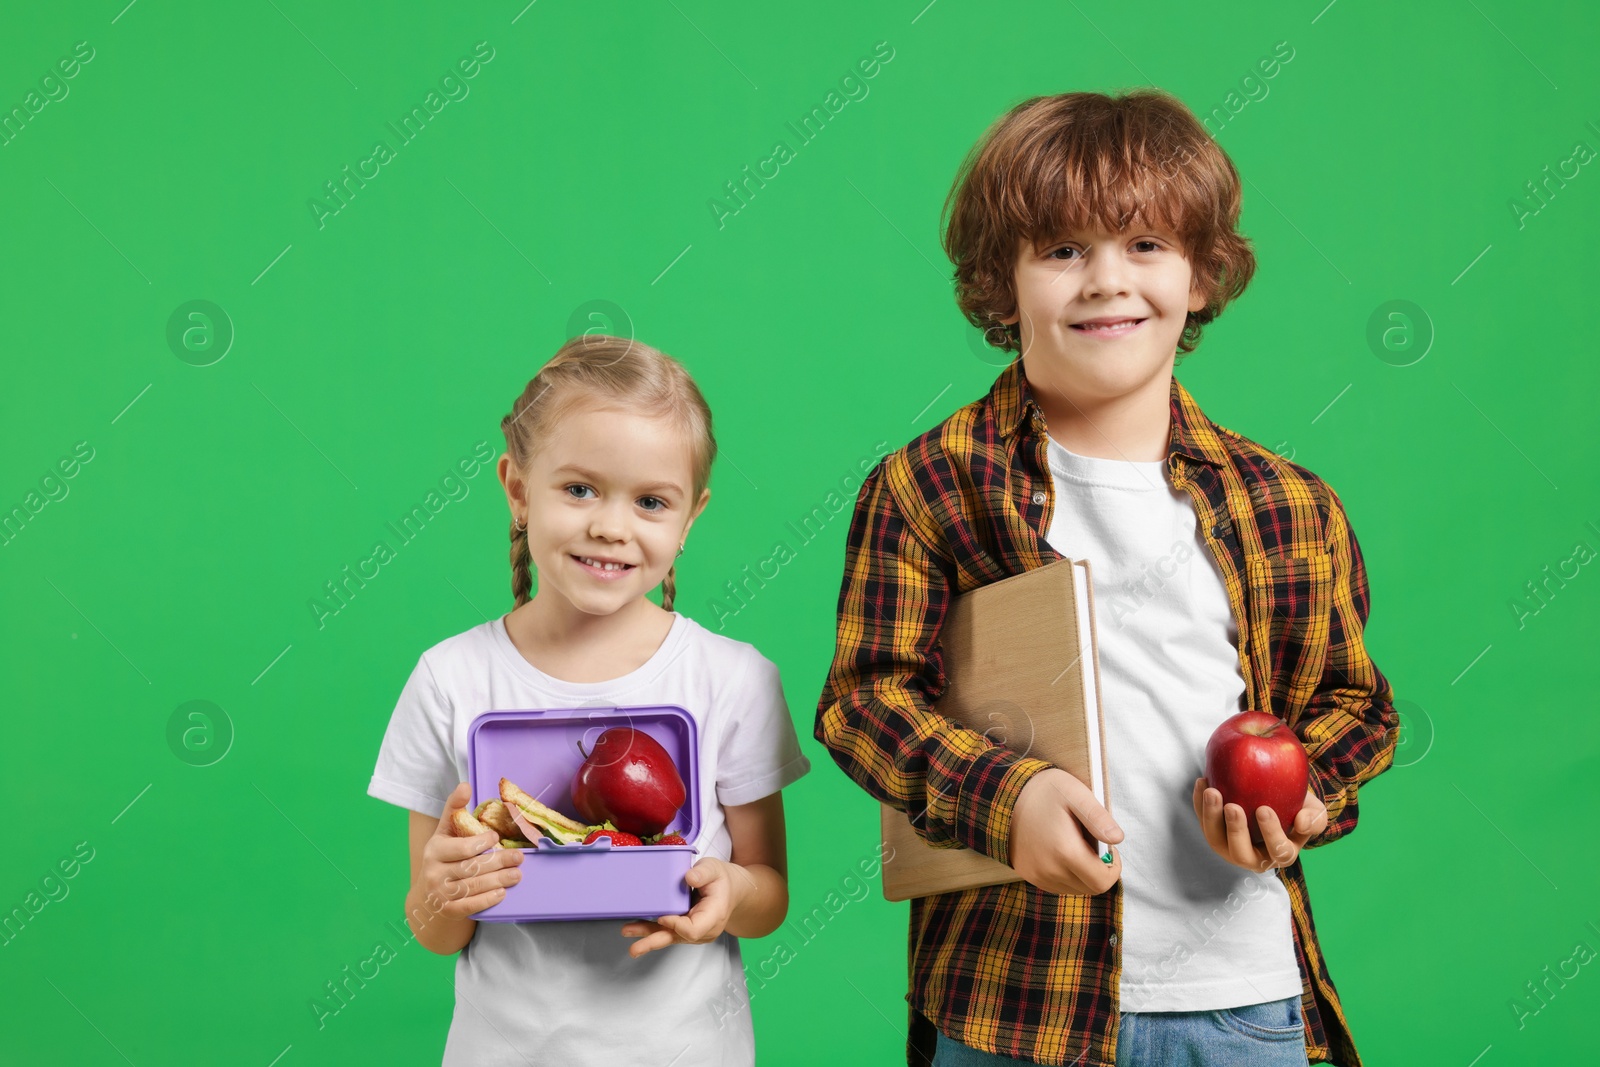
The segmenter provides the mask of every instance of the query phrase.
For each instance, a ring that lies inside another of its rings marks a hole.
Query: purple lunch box
[[[491,922],[654,918],[688,912],[691,900],[684,876],[697,858],[693,844],[699,833],[698,737],[695,721],[685,709],[671,704],[486,711],[473,720],[468,731],[468,777],[473,791],[469,811],[486,799],[499,797],[499,780],[504,777],[545,805],[582,822],[572,799],[571,784],[584,760],[579,741],[588,752],[602,732],[616,726],[634,727],[662,744],[684,780],[687,800],[665,831],[681,833],[688,845],[614,847],[606,837],[591,844],[556,845],[545,837],[524,852],[520,882],[509,887],[503,900],[471,917]]]

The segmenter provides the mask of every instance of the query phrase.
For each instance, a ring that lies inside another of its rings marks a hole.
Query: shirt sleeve
[[[966,847],[1009,865],[1011,818],[1016,800],[1027,780],[1051,763],[1018,754],[938,714],[935,705],[947,686],[938,639],[952,596],[954,567],[930,549],[906,518],[889,480],[890,456],[873,469],[860,488],[848,535],[843,582],[838,602],[836,648],[817,710],[815,733],[845,773],[876,799],[906,813],[915,831],[934,848]]]
[[[462,778],[453,742],[453,710],[440,688],[424,656],[420,657],[401,693],[382,742],[368,792],[370,796],[437,818],[442,816],[447,798]]]
[[[1358,787],[1391,766],[1398,739],[1399,718],[1393,704],[1393,689],[1368,655],[1362,638],[1370,607],[1367,576],[1359,547],[1337,494],[1329,487],[1329,518],[1325,546],[1332,561],[1332,602],[1329,624],[1329,646],[1322,677],[1296,727],[1310,761],[1314,786],[1329,811],[1326,830],[1306,842],[1306,848],[1327,844],[1351,832],[1358,821]]]
[[[779,791],[811,770],[808,758],[800,751],[799,742],[782,687],[779,667],[754,651],[739,683],[730,689],[730,711],[718,749],[716,795],[723,807],[751,803]]]

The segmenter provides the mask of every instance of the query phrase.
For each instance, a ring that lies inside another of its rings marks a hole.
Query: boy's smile
[[[1120,232],[1071,232],[1058,239],[1038,242],[1020,241],[1015,270],[1017,312],[1000,322],[1020,324],[1021,349],[1026,375],[1054,437],[1075,452],[1125,459],[1153,459],[1144,446],[1137,456],[1128,454],[1127,420],[1134,407],[1164,418],[1174,357],[1189,312],[1205,308],[1206,296],[1192,288],[1193,269],[1175,235],[1159,226],[1138,224]]]

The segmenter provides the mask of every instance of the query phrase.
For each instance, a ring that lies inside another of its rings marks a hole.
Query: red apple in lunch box
[[[1205,775],[1208,785],[1219,790],[1225,803],[1238,803],[1245,811],[1252,842],[1263,843],[1255,812],[1258,806],[1272,807],[1286,836],[1291,831],[1295,817],[1303,806],[1309,779],[1309,765],[1302,743],[1284,721],[1273,715],[1256,711],[1246,711],[1231,716],[1218,726],[1206,744]]]
[[[601,733],[575,777],[572,787],[573,801],[581,817],[591,825],[610,821],[619,829],[644,838],[661,832],[674,818],[686,799],[686,787],[670,755],[660,743],[643,731],[630,727],[613,727]]]

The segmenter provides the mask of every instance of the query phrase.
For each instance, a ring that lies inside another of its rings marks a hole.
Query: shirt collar
[[[1170,423],[1169,454],[1179,453],[1195,460],[1217,466],[1226,466],[1228,453],[1217,427],[1202,411],[1191,395],[1174,377],[1171,381],[1170,397],[1171,417]],[[1024,372],[1022,359],[1017,358],[1002,371],[991,388],[988,398],[996,425],[1000,428],[1002,438],[1008,438],[1028,425],[1037,405]]]

